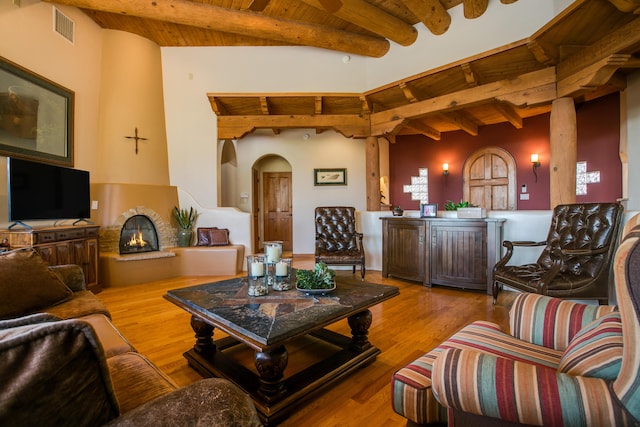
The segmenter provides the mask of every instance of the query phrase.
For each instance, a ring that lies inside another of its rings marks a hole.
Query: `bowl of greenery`
[[[317,293],[322,294],[333,291],[336,287],[335,278],[335,272],[327,267],[326,263],[317,263],[313,270],[296,269],[296,289],[302,292],[309,294]]]

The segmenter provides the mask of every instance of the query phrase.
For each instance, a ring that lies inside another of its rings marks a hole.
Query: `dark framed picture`
[[[431,217],[436,217],[437,215],[437,204],[421,204],[420,209],[420,217],[424,218]]]
[[[73,166],[73,132],[74,92],[63,87],[0,56],[0,155],[68,166]]]
[[[333,168],[331,169],[314,169],[314,186],[339,185],[347,185],[347,168]]]

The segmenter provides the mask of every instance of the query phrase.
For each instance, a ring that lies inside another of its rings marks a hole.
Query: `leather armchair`
[[[360,265],[362,281],[365,276],[365,254],[363,244],[363,234],[356,231],[356,225],[355,208],[351,207],[338,206],[334,207],[316,207],[315,212],[315,263],[323,262],[328,265],[353,265],[353,274],[356,270],[356,266]]]
[[[557,206],[554,210],[547,240],[539,242],[528,242],[504,241],[503,246],[507,249],[506,253],[493,269],[493,300],[496,304],[499,291],[503,285],[522,291],[563,298],[598,300],[600,304],[608,304],[611,261],[617,244],[623,208],[619,203],[590,203],[588,204],[570,204]],[[515,247],[545,246],[536,263],[516,266],[507,265],[514,252]]]

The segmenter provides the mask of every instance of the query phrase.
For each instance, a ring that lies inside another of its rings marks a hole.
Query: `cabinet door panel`
[[[419,221],[390,220],[387,225],[387,241],[385,245],[386,255],[386,274],[394,276],[424,282],[425,280],[425,250],[426,246],[425,237],[426,226],[424,221]]]
[[[444,225],[432,225],[431,260],[431,283],[436,284],[441,284],[472,289],[486,289],[487,275],[486,240],[486,226],[482,224],[465,226],[457,225],[450,226]]]

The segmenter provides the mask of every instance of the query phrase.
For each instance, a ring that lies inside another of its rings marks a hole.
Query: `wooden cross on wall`
[[[138,136],[138,129],[136,126],[134,136],[125,136],[125,138],[135,140],[135,153],[137,156],[138,152],[138,141],[141,140],[148,140],[147,138],[141,137]]]

